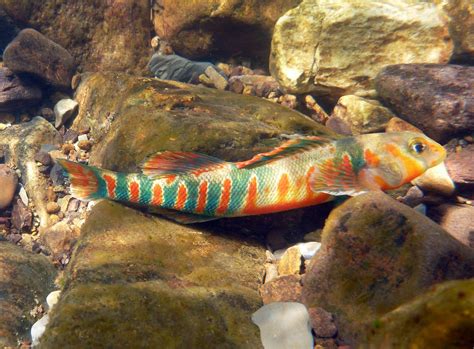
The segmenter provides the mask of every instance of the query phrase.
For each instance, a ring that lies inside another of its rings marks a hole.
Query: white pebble
[[[34,323],[31,329],[32,347],[36,346],[40,343],[39,342],[40,337],[44,334],[46,327],[49,321],[49,316],[50,315],[46,314],[41,319]]]
[[[87,141],[88,139],[88,138],[86,134],[82,134],[78,136],[78,142],[83,141]]]
[[[307,309],[303,304],[295,302],[273,302],[262,307],[252,315],[252,320],[260,329],[261,340],[265,349],[312,349],[314,341],[311,331],[310,319]]]
[[[321,246],[321,243],[317,242],[307,242],[305,243],[299,243],[298,246],[301,254],[305,260],[309,260],[310,259],[317,253]]]
[[[28,206],[29,201],[28,196],[26,192],[26,191],[22,185],[19,192],[19,194],[20,198],[24,205],[27,206]]]
[[[61,292],[60,290],[59,290],[51,292],[46,298],[46,301],[48,305],[49,310],[51,310],[57,303],[59,299]]]

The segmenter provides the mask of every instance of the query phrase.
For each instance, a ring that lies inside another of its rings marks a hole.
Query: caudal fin
[[[69,178],[71,185],[70,189],[72,195],[76,198],[83,200],[94,200],[103,197],[100,178],[100,169],[75,162],[70,161],[63,159],[57,159],[58,164],[62,166]]]

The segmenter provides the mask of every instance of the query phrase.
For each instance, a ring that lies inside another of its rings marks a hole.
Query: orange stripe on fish
[[[178,188],[177,197],[174,207],[177,210],[181,210],[183,209],[187,199],[187,189],[185,185],[184,184],[180,184]]]
[[[280,176],[280,177],[277,190],[278,190],[278,197],[277,201],[280,202],[284,202],[286,201],[286,197],[289,191],[289,186],[290,186],[288,174],[284,173]]]
[[[223,183],[222,188],[222,192],[219,205],[216,211],[217,214],[222,214],[226,212],[227,211],[230,200],[230,199],[232,184],[231,180],[228,178],[226,178]]]
[[[102,176],[105,181],[106,181],[107,191],[108,194],[111,199],[115,198],[116,181],[115,177],[112,176],[107,174],[105,174]]]
[[[369,149],[366,149],[364,152],[364,159],[366,163],[367,163],[369,167],[375,167],[379,165],[380,163],[380,158],[374,153]]]
[[[257,180],[256,176],[252,176],[249,183],[247,191],[247,198],[245,206],[243,210],[243,212],[248,213],[252,213],[256,211],[257,207],[257,198],[258,194],[257,187]]]
[[[157,184],[154,184],[153,188],[152,205],[158,206],[162,204],[163,200],[163,191],[162,187],[159,183],[155,183]]]
[[[130,196],[129,198],[130,202],[137,203],[139,200],[139,194],[140,192],[139,183],[133,180],[129,182],[129,190]]]
[[[196,209],[196,213],[200,213],[204,212],[207,202],[208,182],[206,181],[201,181],[199,185],[198,197]]]

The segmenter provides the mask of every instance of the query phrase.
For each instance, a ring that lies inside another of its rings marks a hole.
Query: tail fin
[[[103,185],[100,179],[100,169],[75,162],[62,159],[57,159],[58,164],[62,166],[70,180],[71,186],[71,194],[76,198],[83,200],[92,200],[104,197],[102,187]]]

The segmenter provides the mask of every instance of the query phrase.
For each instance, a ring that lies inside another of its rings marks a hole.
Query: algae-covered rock
[[[302,114],[256,97],[244,96],[218,90],[151,78],[143,78],[117,73],[96,73],[84,77],[75,98],[79,103],[79,112],[72,127],[77,129],[90,128],[92,137],[97,144],[92,148],[90,163],[114,170],[129,171],[136,171],[138,165],[148,156],[156,152],[165,150],[178,151],[195,151],[215,156],[227,160],[243,160],[261,151],[266,151],[282,142],[281,134],[332,134],[329,130]]]
[[[198,228],[178,225],[159,218],[146,216],[134,210],[112,202],[102,201],[93,208],[82,229],[81,237],[71,259],[61,299],[51,314],[50,323],[41,342],[41,348],[55,348],[114,347],[118,344],[125,348],[139,347],[236,348],[261,348],[257,327],[251,323],[251,314],[262,305],[258,292],[265,259],[265,249],[257,245],[227,236],[212,234]]]
[[[401,0],[393,1],[356,0],[346,1],[319,0],[304,0],[300,5],[284,14],[275,25],[270,60],[270,71],[282,86],[292,93],[303,93],[313,91],[319,95],[327,95],[333,100],[345,94],[369,94],[373,88],[374,78],[383,67],[390,64],[420,62],[429,63],[446,63],[451,56],[453,45],[449,37],[447,25],[433,3],[421,2],[414,4],[410,1]]]
[[[53,283],[56,273],[52,264],[48,261],[46,257],[27,252],[19,247],[5,241],[0,240],[0,347],[17,347],[18,342],[24,340],[28,340],[29,330],[32,324],[36,321],[30,312],[36,306],[41,303],[45,306],[45,299],[47,295],[54,287]]]
[[[370,327],[365,341],[359,348],[377,349],[382,348],[386,349],[397,348],[427,348],[434,349],[457,348],[470,348],[474,342],[474,279],[464,281],[453,281],[440,284],[435,286],[430,291],[403,305],[373,322]]]
[[[322,246],[312,261],[304,278],[303,299],[308,307],[319,306],[334,314],[342,339],[354,343],[365,323],[370,322],[423,292],[433,285],[446,280],[469,278],[474,276],[474,251],[456,240],[435,223],[409,207],[399,203],[382,193],[369,193],[352,198],[333,211],[327,221],[322,234]]]

